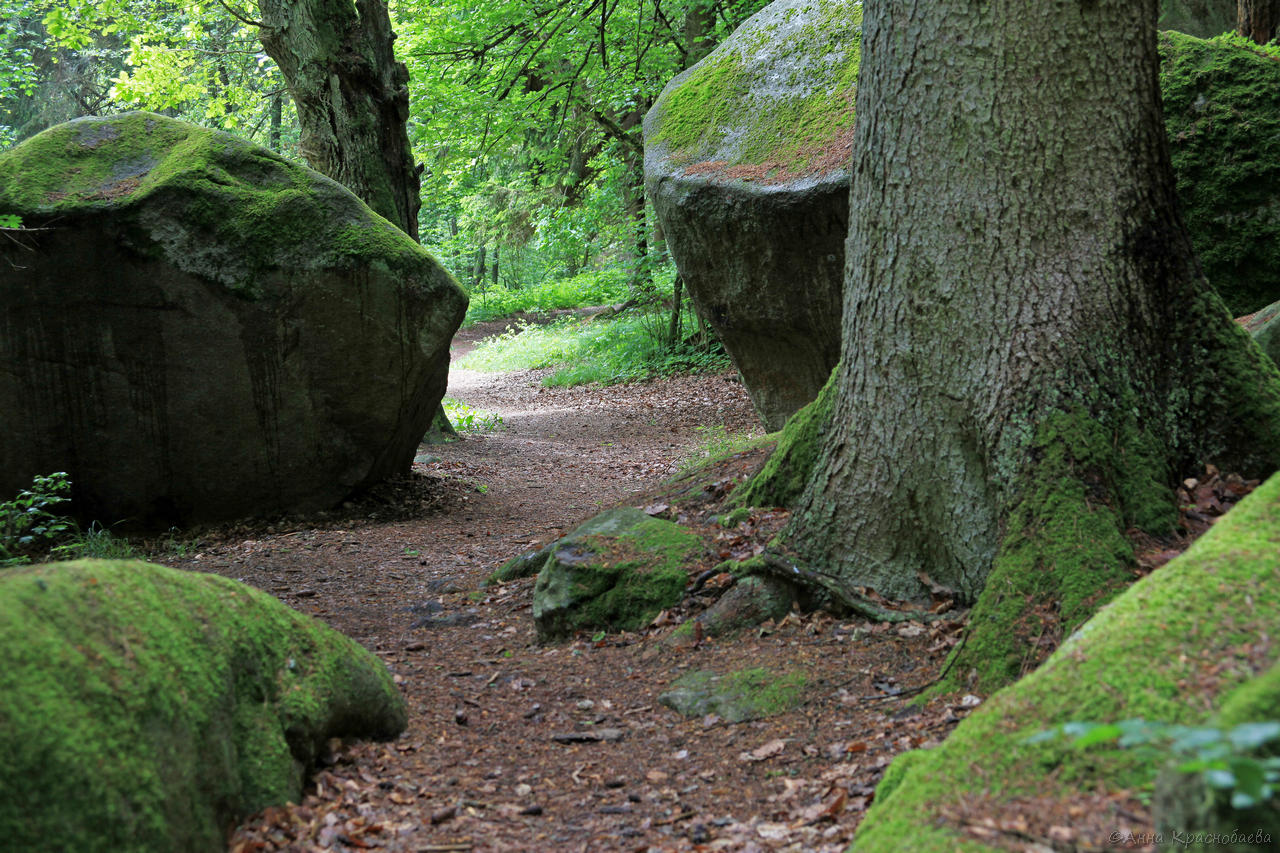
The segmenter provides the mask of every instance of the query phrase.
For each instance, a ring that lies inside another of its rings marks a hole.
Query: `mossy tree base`
[[[944,815],[960,801],[1008,803],[1020,797],[1067,803],[1087,790],[1149,790],[1164,765],[1137,751],[1099,745],[1082,752],[1064,740],[1028,744],[1028,736],[1068,721],[1113,722],[1136,717],[1194,726],[1214,719],[1215,709],[1223,708],[1223,724],[1274,718],[1276,647],[1256,642],[1280,621],[1280,566],[1274,559],[1276,530],[1280,528],[1280,477],[1274,477],[1247,498],[1180,558],[1132,586],[1084,625],[1036,671],[988,699],[938,748],[904,754],[892,764],[877,790],[876,798],[854,841],[853,851],[948,850],[996,850],[967,835]]]

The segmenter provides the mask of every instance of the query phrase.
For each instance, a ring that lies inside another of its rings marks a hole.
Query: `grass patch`
[[[606,385],[684,373],[712,372],[728,368],[730,363],[722,348],[703,349],[689,345],[669,346],[662,340],[669,316],[661,310],[604,319],[587,320],[566,318],[544,325],[527,324],[515,330],[487,340],[458,362],[457,367],[491,372],[560,367],[543,380],[543,385],[564,387],[594,383]],[[684,327],[693,328],[697,320],[688,311]]]
[[[504,419],[499,413],[473,407],[463,402],[451,398],[445,397],[442,402],[443,407],[455,429],[461,432],[477,432],[494,431],[504,427]]]
[[[628,274],[626,270],[619,268],[587,272],[569,278],[547,281],[537,285],[510,290],[502,287],[474,287],[470,292],[471,299],[463,326],[509,316],[519,312],[547,312],[558,309],[569,309],[622,302],[628,297]]]

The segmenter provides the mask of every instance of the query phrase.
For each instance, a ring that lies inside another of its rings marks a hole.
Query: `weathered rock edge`
[[[935,749],[903,754],[889,767],[851,849],[857,851],[896,851],[904,849],[998,850],[961,834],[942,815],[963,800],[971,807],[987,797],[999,805],[1020,797],[1068,799],[1083,789],[1133,790],[1151,784],[1163,767],[1138,751],[1099,746],[1082,753],[1063,741],[1027,744],[1026,737],[1067,721],[1111,722],[1131,718],[1193,725],[1207,722],[1241,688],[1275,665],[1280,656],[1276,647],[1255,643],[1280,621],[1280,565],[1274,560],[1276,531],[1280,529],[1280,474],[1247,497],[1182,556],[1132,586],[1077,631],[1040,668],[990,698]],[[1213,679],[1201,677],[1202,669],[1228,659],[1236,662]],[[1251,719],[1274,717],[1274,707],[1254,708]]]
[[[329,737],[393,738],[408,724],[406,706],[383,663],[353,641],[257,590],[219,576],[190,573],[135,561],[84,560],[0,572],[0,787],[0,836],[11,849],[98,851],[222,851],[228,828],[266,805],[300,801],[303,780]]]
[[[0,241],[0,365],[0,494],[13,494],[38,474],[68,471],[79,511],[108,523],[124,518],[153,526],[330,507],[355,492],[407,469],[446,387],[449,343],[465,312],[466,295],[429,253],[331,179],[241,139],[150,113],[77,120],[51,129],[0,155],[0,212],[19,215],[30,230]]]

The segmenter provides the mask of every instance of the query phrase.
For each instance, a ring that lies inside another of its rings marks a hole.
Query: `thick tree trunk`
[[[1028,647],[997,648],[983,639],[1036,641],[1072,628],[1127,578],[1133,554],[1121,534],[1129,526],[1168,530],[1173,519],[1172,482],[1205,459],[1250,476],[1267,473],[1280,462],[1280,375],[1233,323],[1203,280],[1176,209],[1159,99],[1155,34],[1156,0],[994,0],[885,0],[865,6],[847,252],[842,361],[832,379],[835,389],[800,415],[778,453],[814,461],[787,540],[816,579],[852,599],[865,586],[894,599],[928,599],[930,588],[947,587],[962,601],[980,600],[967,653],[1000,658],[977,677],[985,687],[1016,673]],[[1054,611],[1029,628],[1025,619],[1040,604]]]
[[[385,0],[258,0],[262,21],[260,37],[265,50],[278,63],[297,108],[301,130],[300,150],[313,167],[351,189],[373,209],[417,240],[420,185],[407,136],[408,98],[408,72],[404,65],[395,61],[391,25]]]
[[[1280,28],[1280,0],[1238,0],[1238,29],[1240,34],[1260,44],[1267,44],[1276,38],[1278,28]]]

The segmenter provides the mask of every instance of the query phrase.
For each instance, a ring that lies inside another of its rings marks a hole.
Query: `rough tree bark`
[[[1280,0],[1238,0],[1238,29],[1240,34],[1260,44],[1267,44],[1276,38],[1278,28],[1280,28]]]
[[[812,466],[786,539],[810,577],[851,600],[866,586],[888,597],[920,601],[943,586],[977,607],[956,675],[982,688],[1015,678],[1057,634],[1070,630],[1131,577],[1133,551],[1122,534],[1130,526],[1166,533],[1174,520],[1172,484],[1207,460],[1250,477],[1265,474],[1280,464],[1280,375],[1231,319],[1203,280],[1177,211],[1160,110],[1155,27],[1157,0],[885,0],[865,6],[847,252],[842,361],[819,400],[793,418],[775,456]],[[796,473],[785,464],[766,470],[749,489],[756,503],[783,491]]]
[[[312,167],[348,187],[375,211],[418,240],[419,181],[406,130],[408,114],[408,73],[405,66],[394,59],[392,30],[385,0],[309,0],[302,2],[259,0],[261,43],[280,68],[296,105],[301,129],[300,149]]]

